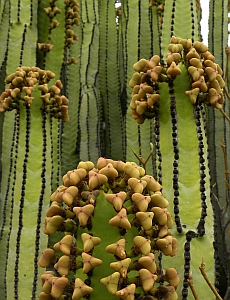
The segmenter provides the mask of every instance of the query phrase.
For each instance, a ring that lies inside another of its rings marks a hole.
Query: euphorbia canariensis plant
[[[152,176],[145,174],[145,169],[132,162],[117,161],[100,157],[95,165],[89,161],[81,161],[76,169],[68,171],[63,177],[63,184],[50,196],[51,205],[47,211],[44,227],[44,232],[57,242],[54,245],[44,250],[38,261],[40,266],[49,269],[41,276],[42,286],[42,291],[39,299],[71,299],[78,300],[88,296],[92,299],[123,299],[130,300],[146,298],[151,299],[179,299],[176,290],[180,280],[176,271],[173,267],[162,269],[162,255],[174,257],[178,252],[177,239],[172,236],[171,229],[173,225],[173,219],[167,208],[169,203],[162,193],[162,187]]]
[[[3,300],[37,299],[40,293],[40,299],[92,298],[96,295],[101,299],[104,294],[112,298],[147,300],[155,297],[167,299],[211,299],[215,297],[201,278],[199,267],[203,257],[206,265],[205,274],[227,300],[230,296],[229,221],[229,150],[230,140],[228,116],[230,112],[228,99],[229,72],[221,73],[228,65],[229,48],[225,49],[228,38],[228,0],[210,0],[209,23],[209,48],[202,43],[200,20],[201,16],[200,0],[122,0],[116,10],[112,0],[69,0],[5,1],[0,3],[1,20],[0,25],[0,89],[1,97],[0,132],[0,227],[0,289]],[[113,160],[133,161],[133,151],[147,171],[164,188],[150,196],[140,174],[128,164],[122,171],[109,162],[107,168],[99,175],[98,157],[108,157]],[[112,177],[115,182],[123,171],[130,179],[120,181],[120,189],[114,194],[105,189]],[[42,73],[56,77],[45,83],[35,83]],[[148,164],[142,158],[148,155],[150,142],[153,146]],[[137,265],[130,250],[140,251]],[[151,237],[151,226],[160,231],[157,237]],[[170,251],[176,237],[178,254]],[[83,191],[80,182],[86,182],[90,190]],[[129,202],[137,209],[134,214],[127,206]],[[43,270],[38,264],[39,256],[41,266],[47,269],[38,283]],[[127,195],[128,186],[133,192],[131,199]],[[78,199],[79,195],[83,198],[76,204],[73,199]],[[76,256],[76,271],[72,263]],[[97,211],[100,203],[106,205]],[[51,193],[52,205],[48,208]],[[124,228],[120,235],[117,228]],[[62,117],[71,120],[64,123]],[[163,272],[160,278],[157,269]],[[94,270],[87,271],[92,264]],[[93,232],[89,227],[92,220]],[[86,161],[77,167],[79,161]],[[83,234],[76,236],[76,230]],[[88,200],[88,191],[92,190]],[[149,237],[141,232],[148,232]]]

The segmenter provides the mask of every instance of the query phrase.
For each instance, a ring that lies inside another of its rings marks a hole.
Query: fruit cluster
[[[182,74],[182,70],[181,65],[185,65],[190,76],[191,85],[192,89],[185,92],[193,105],[199,102],[214,106],[216,108],[221,110],[224,102],[223,90],[225,83],[222,77],[223,72],[218,64],[214,63],[215,57],[208,51],[208,47],[199,41],[193,42],[189,39],[183,39],[173,36],[168,47],[169,52],[167,55],[166,64],[164,65],[160,63],[160,58],[158,55],[154,55],[150,60],[141,59],[133,65],[135,72],[130,80],[129,84],[132,89],[132,98],[130,103],[130,107],[132,111],[132,117],[140,124],[142,124],[146,118],[153,118],[157,109],[157,104],[160,98],[158,83],[162,82],[169,82],[175,79],[177,76]]]
[[[72,26],[75,25],[79,26],[79,3],[75,0],[67,0],[65,1],[66,25],[66,37],[65,35],[66,42],[66,46],[69,47],[78,39],[76,34],[75,34],[73,29]]]
[[[48,235],[56,236],[54,245],[49,248],[45,249],[39,260],[39,266],[50,269],[42,275],[42,291],[39,299],[63,299],[72,299],[77,300],[90,294],[90,299],[100,299],[100,292],[103,288],[103,295],[107,300],[110,294],[126,300],[138,299],[139,296],[148,295],[149,299],[157,298],[166,299],[178,299],[176,289],[179,283],[178,274],[174,268],[169,268],[164,272],[161,266],[161,254],[168,256],[174,256],[177,252],[177,240],[172,236],[170,229],[173,225],[173,220],[167,209],[169,202],[161,193],[162,187],[152,176],[146,175],[144,169],[133,162],[114,161],[110,159],[99,158],[96,167],[89,161],[79,163],[76,169],[69,171],[63,177],[63,183],[51,196],[51,205],[47,211],[44,227],[44,232]],[[114,272],[111,275],[111,268]]]
[[[79,3],[75,0],[64,0],[65,8],[65,47],[70,48],[78,38],[74,31],[73,25],[74,26],[75,25],[79,26],[80,22],[79,21]],[[47,42],[43,43],[38,43],[38,49],[42,51],[44,53],[46,53],[52,50],[54,45],[50,43],[52,30],[56,28],[60,25],[60,23],[56,18],[57,15],[62,13],[62,10],[57,7],[55,2],[57,1],[55,0],[49,0],[50,6],[44,8],[44,10],[49,19],[49,23],[48,37]],[[68,61],[64,62],[67,64],[76,64],[77,62],[76,58],[75,57],[71,57]]]
[[[35,98],[32,93],[35,92],[35,86],[38,85],[38,90],[40,90],[42,94],[40,97],[43,103],[42,109],[48,112],[55,118],[63,118],[64,122],[69,120],[68,109],[68,99],[64,95],[60,95],[62,87],[62,84],[60,80],[57,80],[55,84],[49,87],[48,85],[49,81],[55,78],[55,74],[48,70],[43,70],[37,67],[31,67],[23,66],[17,68],[16,71],[8,76],[5,81],[9,86],[0,96],[0,112],[11,111],[9,110],[18,109],[19,105],[19,101],[22,100],[24,104],[29,106],[34,102]]]

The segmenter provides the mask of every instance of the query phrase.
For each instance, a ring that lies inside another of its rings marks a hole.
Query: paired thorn
[[[131,149],[133,153],[140,162],[142,165],[145,171],[146,174],[146,165],[150,157],[152,156],[153,152],[153,145],[154,144],[150,143],[150,149],[151,149],[146,159],[145,160],[140,156],[131,148]]]
[[[205,271],[205,265],[203,257],[202,260],[201,264],[199,268],[202,275],[212,291],[218,300],[223,300],[213,285],[210,281]]]

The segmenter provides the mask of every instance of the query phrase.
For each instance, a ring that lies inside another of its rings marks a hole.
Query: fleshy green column
[[[2,170],[8,170],[9,175],[1,184],[1,197],[3,205],[2,213],[1,234],[1,263],[2,273],[1,283],[4,299],[21,299],[21,297],[36,299],[40,288],[39,281],[41,273],[38,268],[38,257],[41,253],[41,249],[47,244],[47,238],[42,231],[45,211],[49,205],[49,196],[52,190],[51,176],[52,172],[51,168],[52,164],[50,126],[50,116],[46,114],[50,111],[55,118],[59,114],[60,118],[68,113],[64,107],[63,97],[59,96],[59,104],[56,103],[53,97],[59,94],[60,81],[57,81],[56,85],[48,86],[49,79],[54,78],[54,73],[36,68],[23,67],[17,69],[16,73],[7,78],[6,83],[11,85],[1,96],[1,112],[5,112],[3,141],[2,158]],[[41,89],[43,89],[43,97],[50,95],[50,100],[51,108],[40,98],[41,94]],[[30,96],[30,89],[35,89]],[[37,80],[39,83],[39,90],[36,84]],[[12,121],[8,121],[11,115]],[[23,83],[19,83],[22,79]],[[51,90],[55,90],[56,94]]]
[[[215,266],[216,270],[216,286],[219,290],[221,295],[224,299],[228,299],[230,294],[229,281],[230,270],[229,259],[229,251],[230,247],[228,235],[229,237],[229,188],[227,184],[229,183],[229,175],[226,174],[226,170],[229,170],[230,158],[229,152],[230,142],[230,129],[229,122],[217,111],[212,108],[208,108],[208,136],[209,154],[210,166],[211,184],[212,188],[211,193],[211,198],[214,210],[215,224],[214,229],[215,235],[215,239],[214,243],[216,258]],[[229,95],[227,98],[227,94],[229,89],[229,66],[226,75],[227,55],[225,49],[228,43],[228,30],[227,26],[228,12],[228,1],[210,1],[209,12],[209,31],[208,40],[210,49],[223,70],[227,80],[224,93],[225,102],[223,106],[225,112],[229,117],[230,113],[230,106]],[[226,151],[224,155],[223,149]]]
[[[178,270],[181,282],[178,288],[178,293],[184,299],[192,299],[193,295],[189,289],[187,282],[191,271],[193,275],[193,283],[199,297],[213,297],[211,290],[206,290],[204,296],[203,285],[199,269],[203,256],[206,266],[206,272],[211,282],[214,283],[214,272],[213,225],[214,221],[210,199],[210,188],[208,162],[208,147],[206,137],[207,120],[206,119],[204,101],[210,105],[212,100],[210,94],[211,86],[204,91],[201,96],[192,95],[196,98],[186,96],[196,91],[190,91],[198,81],[191,76],[191,68],[195,60],[188,57],[195,51],[203,63],[200,68],[200,72],[204,75],[208,86],[212,81],[205,66],[208,62],[204,57],[208,47],[199,42],[194,42],[173,36],[168,46],[169,55],[167,59],[167,65],[161,65],[159,56],[155,56],[148,61],[143,59],[137,62],[134,66],[135,73],[130,82],[133,92],[131,105],[133,110],[133,116],[139,123],[148,122],[147,117],[155,114],[154,124],[155,124],[158,176],[162,185],[162,190],[171,203],[170,212],[174,214],[175,226],[171,231],[176,235],[178,242],[179,255],[173,259],[174,266]],[[150,101],[154,97],[159,97],[157,104]],[[163,260],[163,266],[168,267],[167,258]],[[171,62],[168,60],[173,56],[175,61]],[[159,68],[162,74],[156,73]],[[207,248],[211,250],[206,254]],[[199,56],[198,51],[203,53]],[[218,64],[213,67],[218,68]],[[146,109],[141,110],[142,106]],[[179,59],[175,60],[177,55]]]

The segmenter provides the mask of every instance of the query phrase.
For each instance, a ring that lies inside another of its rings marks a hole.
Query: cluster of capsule
[[[78,38],[73,29],[73,25],[75,25],[79,26],[80,22],[79,21],[79,3],[75,0],[65,0],[65,20],[66,18],[65,25],[65,46],[69,48],[70,46],[74,44],[74,41],[77,41]]]
[[[160,96],[158,90],[158,81],[162,80],[162,67],[159,63],[161,58],[157,55],[155,55],[149,60],[141,59],[133,65],[135,72],[130,80],[129,84],[132,89],[132,98],[130,103],[130,107],[132,111],[132,116],[138,124],[142,124],[146,118],[153,118],[155,114],[155,105],[159,100]]]
[[[73,29],[74,24],[75,25],[79,26],[79,3],[75,0],[65,0],[65,47],[70,48],[70,46],[74,44],[74,42],[78,40],[78,38]],[[49,18],[50,22],[48,36],[48,41],[44,43],[38,43],[38,48],[44,53],[46,53],[52,50],[53,46],[50,42],[51,36],[51,31],[60,25],[60,23],[56,18],[57,15],[62,13],[62,12],[56,5],[56,1],[54,0],[49,0],[50,6],[44,8],[45,13],[46,13]],[[76,64],[77,62],[76,58],[72,57],[71,57],[67,64],[71,64],[72,63]]]
[[[50,35],[53,29],[57,28],[60,24],[60,22],[56,19],[56,15],[61,14],[61,10],[56,6],[55,0],[51,0],[50,2],[49,0],[50,6],[44,8],[44,10],[50,21],[48,35],[48,41],[44,43],[38,43],[38,49],[42,51],[44,53],[46,53],[52,50],[53,48],[53,44],[50,43],[51,36]]]
[[[98,284],[105,285],[109,293],[125,300],[134,300],[137,296],[136,288],[141,287],[144,294],[149,295],[150,299],[158,298],[171,300],[178,299],[176,289],[179,283],[179,278],[175,268],[169,268],[163,273],[157,266],[154,255],[155,252],[162,253],[167,256],[175,256],[178,250],[176,238],[172,236],[170,229],[173,225],[172,217],[167,210],[168,202],[161,192],[162,186],[151,176],[145,174],[145,170],[133,162],[114,161],[110,159],[98,158],[96,169],[92,161],[80,162],[76,169],[69,171],[63,177],[63,183],[51,196],[51,205],[47,211],[44,226],[44,231],[48,236],[60,232],[64,232],[64,237],[51,248],[45,249],[39,260],[39,265],[44,268],[53,265],[54,270],[45,272],[42,276],[42,285],[43,291],[40,295],[40,299],[62,299],[63,295],[69,299],[77,300],[98,292],[89,285],[93,274],[93,268],[103,266],[104,253],[112,253],[117,260],[109,265],[115,272],[107,277],[98,278]],[[99,247],[103,238],[103,231],[109,231],[110,226],[116,227],[119,239],[111,244],[103,243],[107,247],[96,253],[102,253],[102,257],[93,257],[94,247]],[[130,250],[126,249],[127,244],[126,237],[130,232],[133,240],[133,245]],[[100,236],[94,235],[94,222],[100,222],[101,229]],[[114,212],[114,216],[109,221],[106,217],[106,206]],[[104,211],[97,219],[97,212],[100,201],[104,201],[103,207]],[[129,273],[132,269],[137,271],[138,276],[130,278]],[[80,269],[87,277],[84,281],[78,275]],[[84,244],[80,250],[80,244]],[[80,255],[82,259],[76,259]]]
[[[133,65],[135,72],[130,80],[129,84],[132,89],[132,98],[130,103],[130,107],[132,110],[132,117],[140,124],[142,124],[146,118],[154,118],[157,107],[156,103],[159,101],[160,97],[158,89],[158,83],[164,81],[174,80],[177,76],[182,74],[181,68],[179,63],[184,63],[186,66],[191,79],[191,90],[185,92],[192,104],[196,104],[198,100],[208,105],[211,105],[218,109],[221,109],[224,102],[223,89],[225,87],[225,83],[222,77],[223,72],[219,65],[214,63],[215,57],[208,51],[208,47],[199,41],[193,42],[189,39],[183,39],[173,36],[170,40],[168,47],[169,52],[166,57],[166,65],[162,66],[160,63],[160,58],[158,55],[154,55],[150,60],[141,59]]]
[[[37,67],[30,67],[24,66],[16,68],[16,71],[8,76],[5,81],[9,86],[0,96],[0,112],[11,111],[9,110],[18,109],[20,100],[24,101],[24,105],[30,106],[36,98],[32,96],[34,91],[36,84],[39,91],[40,90],[42,95],[40,97],[43,103],[42,109],[48,112],[55,118],[63,118],[64,121],[68,121],[69,117],[68,112],[68,99],[64,95],[60,95],[62,87],[62,84],[60,80],[57,80],[55,84],[49,87],[48,84],[50,80],[55,78],[55,74],[48,70],[43,70]]]
[[[214,63],[215,57],[208,51],[208,47],[204,44],[200,42],[196,41],[191,47],[187,53],[185,57],[189,64],[188,68],[188,72],[191,78],[192,84],[192,89],[186,92],[192,104],[195,104],[199,95],[200,95],[200,101],[213,106],[218,109],[221,109],[224,102],[223,89],[225,87],[225,83],[222,76],[223,72],[218,64]]]
[[[221,109],[224,102],[223,89],[225,87],[225,83],[222,77],[223,72],[218,64],[214,63],[215,57],[208,51],[208,47],[200,41],[195,41],[194,43],[189,39],[182,39],[178,37],[173,36],[170,41],[168,48],[171,52],[168,56],[168,59],[171,56],[175,57],[171,60],[175,62],[173,66],[176,71],[175,75],[181,74],[181,70],[176,66],[181,60],[181,53],[183,50],[183,58],[189,74],[191,79],[191,85],[192,89],[184,93],[189,97],[192,104],[196,104],[198,100],[206,104],[211,105],[218,109]]]
[[[165,1],[159,0],[149,0],[149,7],[155,6],[160,7],[158,6],[163,7],[163,2]]]

